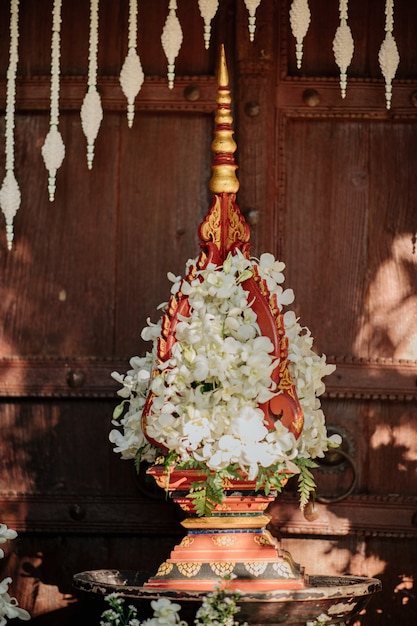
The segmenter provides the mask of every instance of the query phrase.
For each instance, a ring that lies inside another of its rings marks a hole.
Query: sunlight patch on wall
[[[371,354],[376,357],[412,360],[417,359],[417,332],[416,328],[417,310],[417,255],[413,253],[410,233],[403,233],[395,238],[392,243],[390,256],[380,264],[369,287],[365,304],[366,312],[363,317],[361,328],[356,340],[354,349],[356,354]]]
[[[415,596],[413,589],[414,589],[414,576],[401,575],[401,582],[395,587],[394,592],[396,594],[400,597],[401,605],[406,605],[411,601],[409,600],[414,600]]]
[[[410,462],[417,462],[417,442],[415,438],[415,430],[411,424],[405,423],[400,425],[392,427],[387,424],[381,424],[376,426],[375,430],[370,439],[370,445],[373,450],[385,447],[390,447],[402,449],[401,459]],[[404,466],[399,461],[398,468],[399,471],[410,471]]]

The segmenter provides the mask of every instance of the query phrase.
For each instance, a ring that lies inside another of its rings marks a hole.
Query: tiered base
[[[275,494],[266,495],[261,492],[253,491],[253,485],[244,480],[232,486],[237,490],[225,491],[225,501],[208,517],[199,517],[194,514],[187,490],[179,490],[185,485],[175,476],[177,489],[170,492],[171,497],[185,510],[193,515],[181,522],[188,532],[179,545],[175,546],[168,559],[159,566],[157,573],[143,585],[147,589],[199,591],[211,591],[218,585],[220,578],[229,577],[228,588],[255,592],[283,589],[302,589],[307,583],[306,577],[302,568],[293,561],[289,553],[280,549],[279,542],[265,529],[270,519],[264,512],[270,502],[274,500]],[[187,475],[187,488],[191,478]],[[153,467],[150,472],[155,476]]]
[[[185,538],[172,551],[169,559],[161,564],[156,574],[145,583],[144,588],[207,591],[213,590],[221,577],[232,576],[227,586],[231,589],[258,591],[282,589],[299,589],[305,586],[305,577],[299,565],[294,563],[289,553],[284,551],[277,551],[275,546],[271,545],[270,538],[266,532],[254,529],[230,530],[190,530]]]

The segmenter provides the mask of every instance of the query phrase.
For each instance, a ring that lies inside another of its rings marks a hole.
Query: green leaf
[[[297,460],[297,464],[300,470],[300,474],[298,476],[298,490],[300,498],[300,506],[303,511],[310,498],[315,492],[316,488],[314,477],[310,469],[318,466],[316,463],[310,459],[305,458],[301,458]]]

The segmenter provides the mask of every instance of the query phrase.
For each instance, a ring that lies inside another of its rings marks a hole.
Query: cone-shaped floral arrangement
[[[284,264],[267,253],[256,259],[250,256],[249,229],[235,201],[239,185],[236,175],[229,81],[224,52],[222,47],[218,75],[218,91],[210,188],[213,193],[211,208],[199,229],[201,251],[197,258],[187,260],[184,278],[169,274],[172,284],[171,295],[157,324],[149,321],[142,333],[142,339],[152,341],[152,350],[142,357],[134,357],[127,374],[112,373],[122,385],[119,394],[123,399],[115,410],[113,424],[123,428],[110,431],[110,439],[121,458],[154,464],[149,471],[157,480],[191,516],[183,525],[197,532],[208,526],[217,531],[234,525],[229,516],[239,515],[239,528],[265,527],[269,519],[261,513],[292,476],[297,475],[301,508],[306,504],[315,487],[311,470],[315,465],[314,458],[323,456],[328,447],[339,443],[338,436],[328,437],[318,396],[324,391],[323,377],[335,368],[312,350],[312,338],[308,329],[301,327],[293,311],[282,312],[293,300],[293,291],[282,287]],[[179,559],[181,564],[175,588],[196,584],[197,571],[183,564],[205,560],[187,553],[176,556],[165,565],[151,584],[159,587]],[[233,573],[242,585],[242,573],[217,553],[210,555],[209,564],[214,576]],[[240,546],[240,562],[256,562],[255,578],[265,564],[265,558],[245,556],[247,546]],[[259,530],[256,550],[263,542],[277,557],[275,549]],[[207,589],[207,571],[203,576],[202,589]],[[200,544],[201,554],[207,554],[207,546]],[[239,496],[240,491],[249,491],[251,496]],[[271,581],[263,584],[275,584],[276,570]],[[224,565],[213,570],[213,562]],[[217,547],[223,554],[225,543]]]

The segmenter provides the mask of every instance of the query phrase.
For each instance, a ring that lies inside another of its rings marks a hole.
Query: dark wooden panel
[[[50,534],[55,533],[98,534],[163,535],[182,536],[184,531],[180,524],[181,512],[160,493],[158,498],[145,498],[138,492],[138,496],[129,496],[122,494],[118,496],[70,494],[42,495],[34,494],[1,496],[2,518],[4,523],[22,533]],[[307,520],[299,508],[297,498],[286,493],[279,496],[267,511],[271,517],[270,527],[277,536],[309,535],[316,536],[336,536],[355,535],[389,537],[417,537],[417,498],[413,496],[378,496],[354,495],[347,500],[330,504],[316,503],[317,520]]]
[[[16,554],[11,554],[8,549],[4,572],[13,578],[12,594],[19,598],[19,604],[26,607],[31,613],[34,623],[54,626],[81,623],[99,624],[100,609],[96,610],[83,601],[79,603],[72,587],[72,580],[74,573],[92,569],[106,569],[108,563],[112,563],[116,569],[129,569],[150,575],[155,573],[160,563],[168,557],[170,551],[178,541],[178,536],[167,533],[158,537],[148,535],[132,536],[115,535],[111,538],[96,533],[90,536],[81,536],[74,534],[56,534],[44,535],[28,534],[19,536],[15,543]],[[86,622],[92,613],[92,622]]]
[[[105,496],[99,494],[97,489],[97,495],[69,494],[53,494],[0,495],[2,522],[22,533],[50,534],[55,533],[95,534],[108,535],[116,534],[145,535],[169,535],[182,537],[184,532],[179,522],[180,514],[171,502],[166,500],[162,492],[157,498],[144,498],[137,489],[137,495]]]
[[[365,344],[372,356],[391,357],[398,359],[417,359],[417,256],[415,248],[415,239],[417,232],[417,183],[415,175],[415,165],[417,161],[417,124],[407,123],[374,124],[370,125],[370,179],[376,182],[370,186],[368,246],[369,262],[368,289],[366,305],[367,310],[361,321],[361,332],[357,339],[356,350],[363,352]]]
[[[417,489],[416,456],[416,445],[414,435],[415,422],[414,409],[415,401],[410,402],[397,400],[390,401],[355,399],[327,399],[323,399],[323,408],[329,425],[338,430],[345,440],[345,449],[349,454],[356,469],[357,479],[355,493],[380,495],[411,496],[415,494]],[[351,468],[346,463],[339,468],[330,468],[323,474],[318,472],[318,484],[323,486],[324,493],[332,496],[343,493],[351,482]]]
[[[216,79],[212,76],[186,76],[177,78],[173,88],[169,90],[166,78],[152,77],[146,77],[139,93],[135,101],[135,110],[161,110],[189,112],[214,112],[217,86]],[[50,99],[50,77],[44,76],[17,78],[16,87],[16,105],[18,111],[44,111],[49,113]],[[87,90],[87,78],[83,76],[63,76],[60,83],[60,113],[75,109],[79,114],[83,100]],[[109,110],[126,111],[126,98],[121,89],[118,76],[100,76],[98,80],[98,88],[100,95],[102,108],[105,112]],[[0,80],[0,100],[6,100],[6,80]]]
[[[329,118],[340,119],[360,116],[372,120],[381,119],[385,121],[416,116],[415,96],[416,92],[416,81],[395,81],[392,95],[391,110],[386,110],[385,87],[382,81],[354,78],[349,81],[345,99],[342,98],[338,79],[326,78],[315,79],[300,77],[287,77],[278,84],[276,92],[277,104],[279,108],[285,109],[286,113],[311,118],[321,114]]]
[[[368,189],[366,178],[368,151],[367,129],[353,122],[335,126],[330,120],[299,120],[287,119],[283,128],[285,135],[285,172],[282,176],[286,203],[286,221],[283,231],[279,223],[277,236],[283,238],[284,260],[287,266],[285,283],[296,291],[294,308],[301,316],[300,323],[309,327],[315,337],[317,350],[334,355],[349,354],[357,332],[357,314],[365,297],[366,261],[366,240]]]
[[[139,342],[139,334],[149,315],[154,323],[160,316],[157,306],[169,299],[171,284],[166,277],[168,271],[184,276],[186,259],[198,256],[200,250],[197,229],[208,209],[211,201],[208,185],[211,174],[211,153],[210,146],[212,122],[211,116],[196,116],[185,118],[175,115],[149,115],[140,117],[134,127],[123,134],[121,149],[121,158],[124,165],[120,173],[120,214],[118,228],[118,247],[117,254],[115,352],[122,355],[138,351],[143,353],[144,347]],[[155,149],[158,136],[163,144],[163,149]]]
[[[109,354],[113,321],[113,304],[110,297],[114,290],[114,241],[118,199],[116,181],[118,166],[116,138],[121,116],[106,116],[96,144],[96,156],[93,171],[88,171],[85,156],[85,140],[80,127],[78,115],[72,114],[62,118],[62,133],[66,149],[66,159],[57,175],[57,188],[55,202],[49,202],[47,191],[47,173],[40,155],[40,149],[47,131],[47,118],[43,115],[18,116],[16,124],[16,176],[22,193],[22,202],[15,219],[15,245],[11,254],[3,254],[1,258],[3,296],[1,306],[1,315],[4,325],[1,348],[1,354],[61,355],[76,354]],[[98,247],[90,244],[97,237],[106,245]],[[110,148],[115,158],[108,159],[105,152]],[[105,139],[112,136],[113,145],[109,146]]]
[[[276,99],[274,79],[276,71],[276,61],[275,50],[278,25],[276,10],[272,13],[268,3],[261,3],[256,13],[256,28],[254,41],[250,42],[249,37],[243,36],[237,39],[236,66],[236,91],[233,95],[235,104],[237,153],[236,157],[239,167],[237,174],[240,185],[238,196],[238,203],[251,229],[251,238],[252,252],[256,257],[266,250],[274,250],[274,234],[270,226],[273,212],[276,189],[274,175],[275,97]],[[237,30],[243,34],[247,26],[248,14],[244,3],[237,3]]]
[[[284,125],[286,155],[283,185],[286,204],[286,222],[283,235],[288,284],[294,287],[296,295],[295,308],[301,315],[301,321],[311,328],[319,349],[329,354],[377,358],[415,359],[415,333],[412,328],[415,317],[415,263],[417,258],[413,252],[413,240],[415,225],[414,180],[409,168],[413,162],[416,129],[412,122],[385,124],[351,120],[335,125],[331,120],[286,118]],[[395,193],[392,188],[392,181],[396,181]],[[388,156],[385,145],[390,146]]]
[[[89,398],[107,397],[116,401],[117,397],[117,390],[121,387],[111,376],[112,371],[125,372],[129,367],[128,358],[122,359],[74,358],[64,357],[56,359],[7,357],[0,359],[0,397],[49,397],[72,398],[91,397]]]
[[[111,427],[112,403],[98,400],[93,401],[84,400],[74,404],[53,400],[49,401],[30,399],[4,402],[0,405],[2,428],[2,463],[0,467],[1,492],[45,494],[70,494],[74,495],[91,494],[98,492],[116,493],[121,487],[126,492],[137,493],[133,464],[122,463],[113,451],[108,438]],[[81,457],[84,463],[78,462]]]

